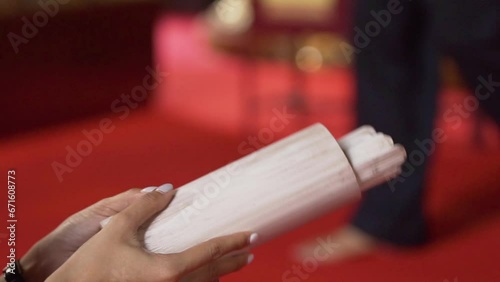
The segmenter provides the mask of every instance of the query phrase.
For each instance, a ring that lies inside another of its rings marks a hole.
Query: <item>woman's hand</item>
[[[67,219],[58,227],[48,235],[34,245],[21,260],[21,264],[24,270],[24,278],[28,281],[32,282],[43,281],[57,269],[75,252],[87,241],[97,233],[99,233],[101,221],[120,212],[126,208],[143,194],[140,189],[132,189],[118,195],[104,199],[89,207],[73,215]],[[151,189],[144,189],[144,190],[148,191]]]
[[[56,271],[46,281],[69,281],[73,282],[84,281],[140,281],[163,282],[186,281],[207,282],[216,280],[220,276],[239,270],[252,260],[254,256],[245,252],[234,256],[224,256],[235,251],[240,251],[248,247],[256,239],[256,235],[246,232],[213,239],[180,253],[163,255],[150,253],[145,251],[138,237],[138,230],[146,221],[166,207],[174,197],[175,191],[165,192],[156,190],[141,196],[121,212],[115,215],[103,229],[84,244]]]

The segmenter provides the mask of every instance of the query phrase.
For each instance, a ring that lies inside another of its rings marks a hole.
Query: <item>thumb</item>
[[[175,191],[172,191],[173,187],[171,184],[164,184],[153,191],[143,194],[135,201],[121,212],[114,216],[112,222],[117,221],[120,226],[130,230],[136,230],[149,219],[156,214],[166,208],[175,196]]]
[[[141,194],[141,190],[137,189],[131,189],[119,194],[102,200],[87,208],[87,210],[95,215],[105,218],[112,216],[122,211],[133,203],[137,199],[138,199]]]
[[[96,214],[102,217],[99,219],[101,228],[108,224],[112,217],[122,211],[129,206],[142,195],[156,190],[159,186],[149,186],[140,190],[135,188],[109,198],[103,200],[88,208],[95,214]]]

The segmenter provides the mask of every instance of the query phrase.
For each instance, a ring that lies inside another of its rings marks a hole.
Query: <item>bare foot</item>
[[[303,243],[294,249],[294,256],[296,260],[302,262],[308,259],[314,259],[320,264],[330,264],[351,259],[359,258],[370,254],[377,246],[377,242],[374,238],[360,230],[352,226],[349,225],[327,236],[318,237],[316,240]]]

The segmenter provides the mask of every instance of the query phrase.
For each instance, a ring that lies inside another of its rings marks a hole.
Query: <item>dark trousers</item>
[[[357,53],[355,63],[358,92],[358,123],[373,125],[377,130],[388,134],[405,147],[409,157],[414,157],[403,166],[402,178],[368,191],[352,221],[353,225],[379,239],[398,245],[416,245],[424,243],[428,237],[423,209],[424,184],[427,161],[432,154],[425,154],[425,160],[420,160],[411,152],[423,150],[416,144],[424,140],[431,140],[436,116],[436,100],[439,84],[438,59],[442,54],[452,56],[459,65],[461,73],[471,90],[476,93],[480,105],[478,110],[488,114],[500,123],[500,34],[498,30],[500,15],[496,14],[496,0],[480,0],[476,1],[462,0],[358,0],[355,16],[355,31],[353,43]],[[444,121],[458,127],[461,116],[452,109],[445,109]],[[380,28],[378,34],[374,20]],[[359,29],[365,34],[360,35]]]

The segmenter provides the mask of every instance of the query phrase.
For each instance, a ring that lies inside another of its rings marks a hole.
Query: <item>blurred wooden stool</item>
[[[239,55],[242,60],[240,87],[243,109],[246,113],[242,122],[259,115],[261,102],[256,92],[257,60],[262,59],[275,60],[286,62],[290,65],[290,78],[291,90],[284,104],[292,111],[305,115],[309,113],[307,94],[305,89],[308,73],[314,73],[326,65],[331,66],[346,66],[349,62],[340,51],[339,44],[345,41],[344,37],[348,32],[350,24],[350,12],[352,4],[350,0],[247,0],[220,0],[214,4],[208,13],[207,18],[212,30],[212,41],[216,47]]]

